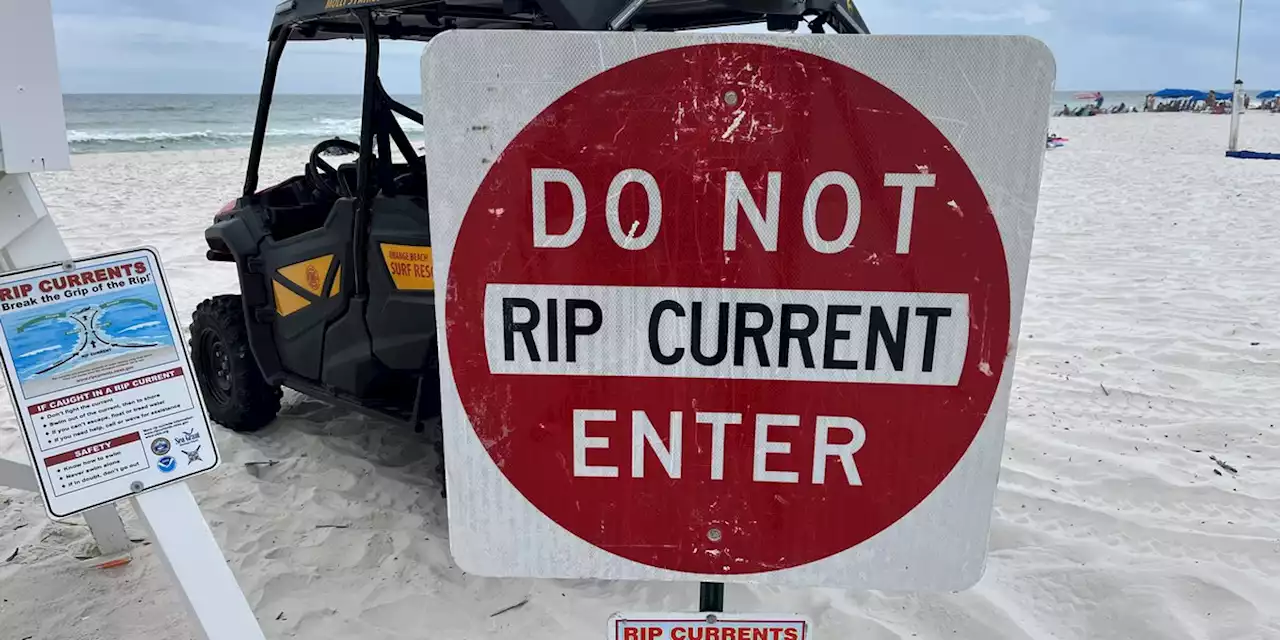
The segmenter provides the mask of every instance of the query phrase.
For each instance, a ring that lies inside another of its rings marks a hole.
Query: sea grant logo
[[[187,446],[200,440],[200,436],[198,432],[194,430],[188,430],[173,439],[175,443],[180,446]]]

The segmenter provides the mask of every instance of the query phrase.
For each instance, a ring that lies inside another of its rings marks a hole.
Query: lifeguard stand
[[[31,176],[34,172],[68,170],[70,165],[62,98],[57,66],[51,11],[48,0],[24,0],[20,2],[0,2],[0,60],[8,61],[0,65],[0,272],[67,259],[69,255],[58,228],[48,212]],[[91,510],[84,515],[104,560],[129,550],[129,541],[117,510],[113,504]],[[35,491],[37,486],[34,472],[24,463],[0,458],[0,485]]]
[[[56,223],[49,214],[30,174],[71,169],[57,59],[50,0],[0,0],[0,115],[0,272],[71,259]],[[194,626],[207,640],[262,640],[263,634],[186,483],[178,482],[133,497],[136,512],[151,531],[154,542],[185,600]],[[127,552],[130,544],[114,502],[83,513],[105,561]],[[25,463],[0,458],[0,486],[38,491],[35,471]]]

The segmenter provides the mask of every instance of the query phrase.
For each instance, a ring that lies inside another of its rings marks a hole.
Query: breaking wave
[[[67,130],[68,141],[74,144],[79,143],[85,144],[122,142],[145,143],[168,142],[176,142],[196,140],[230,140],[251,135],[246,133],[234,133],[209,131],[173,132],[124,132],[102,131],[90,132],[75,130]]]
[[[121,334],[140,330],[146,328],[160,326],[162,322],[156,321],[149,321],[133,325],[119,331]]]
[[[56,345],[52,346],[48,346],[33,350],[19,355],[14,359],[24,359],[33,357],[51,351],[58,351],[63,349],[63,347]]]
[[[80,152],[123,150],[139,150],[230,147],[247,145],[252,137],[252,130],[229,131],[209,129],[185,131],[91,131],[71,129],[66,134],[73,151]],[[270,141],[319,141],[328,137],[342,136],[354,141],[359,134],[360,119],[319,118],[311,125],[294,128],[274,128],[268,130],[267,136]],[[409,136],[421,133],[420,124],[401,122]]]

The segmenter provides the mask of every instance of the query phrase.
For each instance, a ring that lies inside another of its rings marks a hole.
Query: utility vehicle
[[[425,419],[438,413],[439,397],[434,296],[439,281],[429,272],[431,239],[424,162],[397,117],[422,124],[422,114],[388,96],[379,78],[379,39],[427,40],[449,29],[683,30],[764,22],[773,31],[793,31],[803,23],[813,32],[867,33],[867,27],[850,0],[294,0],[276,6],[242,195],[219,212],[206,232],[209,260],[236,264],[240,294],[217,296],[198,305],[190,332],[195,370],[212,419],[233,430],[254,431],[273,421],[279,410],[282,386],[330,403],[421,429]],[[288,41],[362,38],[365,51],[361,128],[358,141],[331,139],[317,143],[300,174],[259,189],[259,172],[278,66]],[[326,159],[334,149],[356,155],[354,161],[333,165]]]

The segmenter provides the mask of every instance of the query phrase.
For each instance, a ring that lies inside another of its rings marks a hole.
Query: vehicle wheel
[[[242,301],[238,295],[224,295],[205,300],[196,307],[190,329],[190,344],[194,368],[209,415],[216,422],[234,431],[249,432],[258,430],[271,422],[280,410],[281,389],[266,383],[250,350]]]

